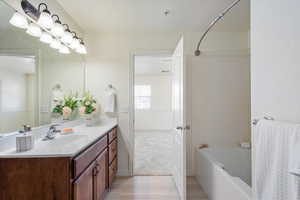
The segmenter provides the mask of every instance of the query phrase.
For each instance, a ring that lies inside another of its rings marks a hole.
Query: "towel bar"
[[[265,116],[263,119],[267,120],[271,120],[274,121],[275,119],[273,117],[269,116]],[[261,119],[253,119],[252,123],[253,125],[257,125],[260,120]]]

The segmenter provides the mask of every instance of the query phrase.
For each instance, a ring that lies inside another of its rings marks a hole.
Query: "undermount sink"
[[[58,145],[72,143],[85,137],[87,136],[81,135],[76,135],[76,133],[71,133],[74,135],[58,135],[53,139],[43,140],[43,139],[40,141],[47,143],[54,143]]]

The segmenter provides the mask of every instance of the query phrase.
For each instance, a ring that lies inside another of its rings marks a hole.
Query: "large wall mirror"
[[[85,71],[84,58],[82,55],[72,52],[69,54],[62,54],[48,45],[39,41],[39,38],[28,35],[25,30],[12,26],[9,21],[16,11],[4,2],[0,0],[0,136],[2,135],[20,130],[24,124],[34,127],[51,123],[52,121],[53,98],[57,93],[57,91],[61,91],[65,94],[69,92],[82,92],[84,89],[84,77]]]

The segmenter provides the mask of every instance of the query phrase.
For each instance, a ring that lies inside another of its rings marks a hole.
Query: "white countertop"
[[[16,152],[15,145],[11,148],[4,151],[0,151],[0,158],[14,158],[37,157],[72,157],[79,153],[97,140],[110,130],[117,125],[117,119],[110,119],[99,122],[99,124],[88,128],[85,124],[78,125],[73,127],[74,133],[64,134],[58,133],[55,139],[51,140],[43,141],[41,137],[35,141],[35,147],[31,150],[24,152]]]

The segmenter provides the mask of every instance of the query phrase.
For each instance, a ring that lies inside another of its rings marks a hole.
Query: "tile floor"
[[[136,131],[135,136],[135,147],[134,170],[134,175],[152,175],[154,176],[159,175],[170,175],[172,167],[172,160],[169,158],[172,158],[172,152],[173,136],[170,131]]]
[[[108,194],[105,200],[179,200],[178,194],[171,176],[137,176],[133,177],[129,177],[117,178],[113,185],[111,190]],[[187,200],[208,200],[200,187],[197,183],[194,178],[190,177],[187,180]]]

